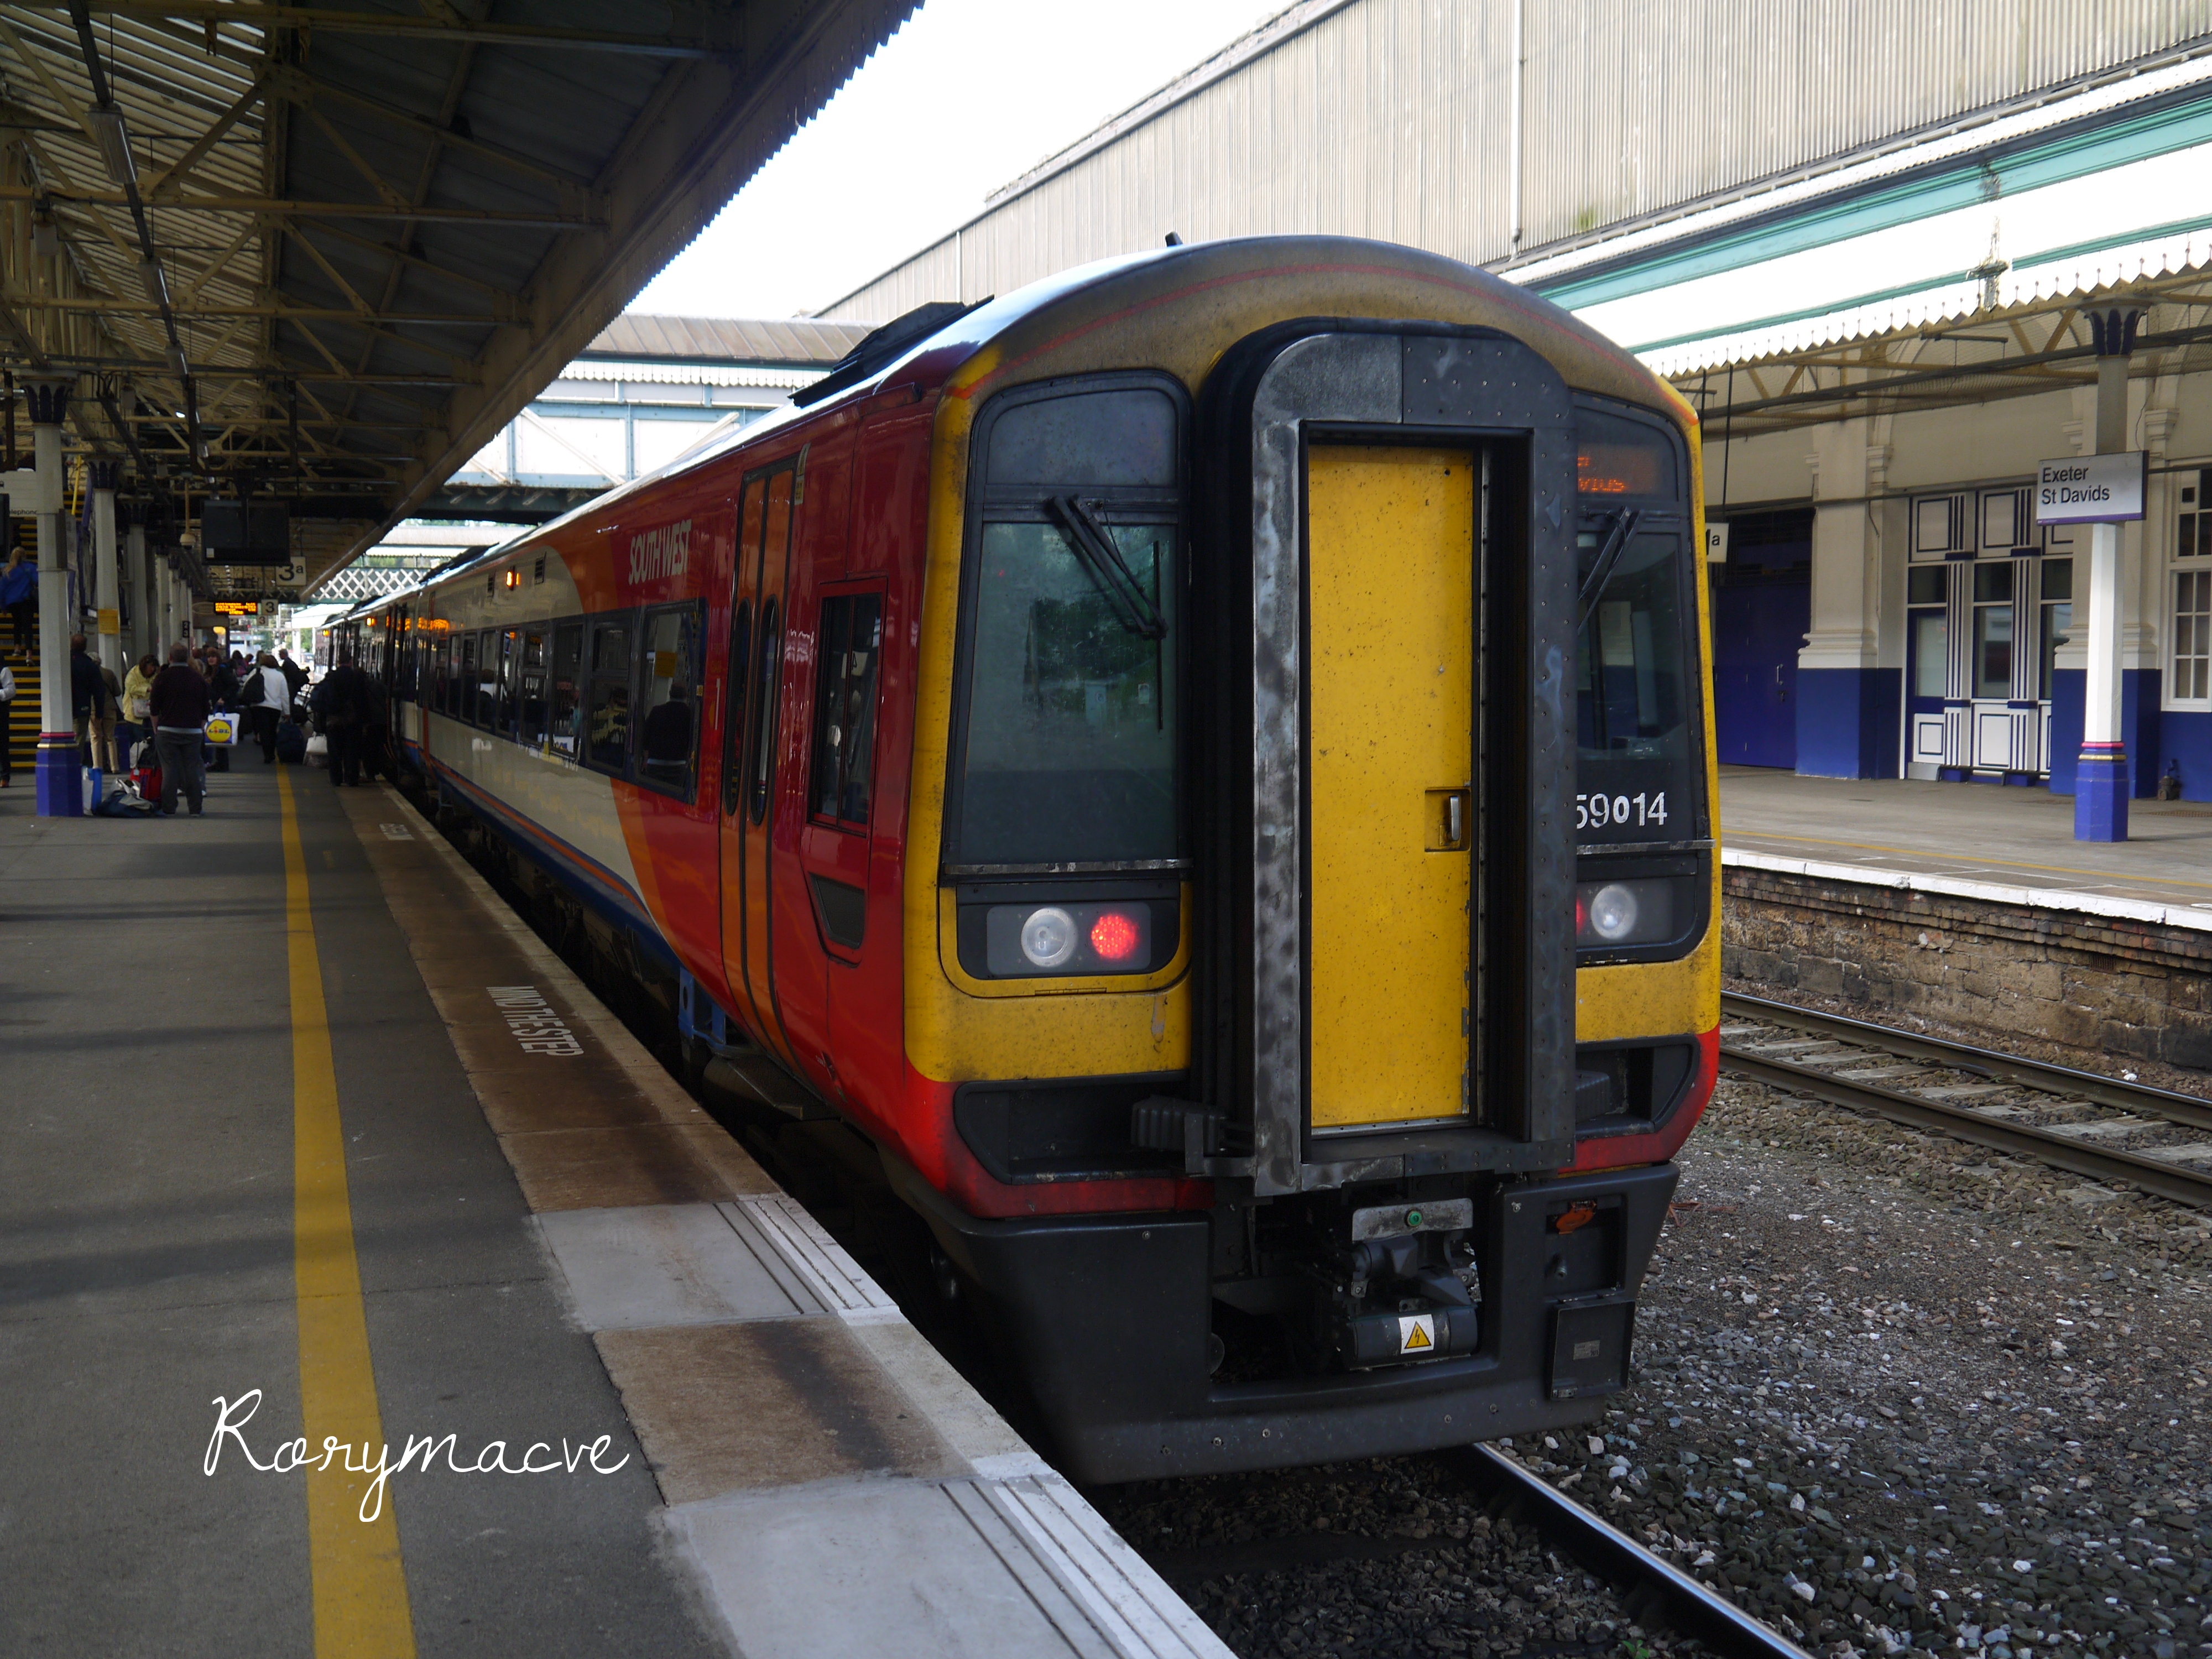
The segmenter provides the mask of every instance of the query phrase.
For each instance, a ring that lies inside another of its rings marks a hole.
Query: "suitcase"
[[[278,725],[275,738],[275,750],[279,762],[297,763],[304,760],[307,738],[296,721],[287,720]]]
[[[131,787],[143,799],[159,805],[163,775],[158,764],[144,764],[136,768],[128,775]]]

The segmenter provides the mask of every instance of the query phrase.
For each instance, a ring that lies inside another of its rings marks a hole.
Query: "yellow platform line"
[[[280,769],[295,1094],[295,1275],[302,1420],[311,1456],[319,1462],[327,1439],[357,1449],[350,1462],[371,1468],[381,1461],[384,1445],[351,1220],[343,1137],[307,871],[289,773]],[[325,1470],[310,1462],[306,1477],[315,1655],[322,1659],[410,1659],[416,1652],[406,1583],[389,1488],[374,1521],[360,1519],[373,1474],[347,1471],[343,1452]]]

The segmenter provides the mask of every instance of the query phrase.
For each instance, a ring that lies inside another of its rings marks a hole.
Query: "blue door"
[[[1773,580],[1731,581],[1717,569],[1713,593],[1713,652],[1717,757],[1723,764],[1794,769],[1796,763],[1796,687],[1799,653],[1809,626],[1809,580]]]

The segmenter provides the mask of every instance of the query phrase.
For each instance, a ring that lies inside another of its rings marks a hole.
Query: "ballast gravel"
[[[1824,1659],[1941,1651],[1995,1659],[2212,1659],[2212,1438],[2203,1419],[2212,1397],[2212,1226],[2188,1209],[1726,1077],[1682,1158],[1683,1182],[1642,1301],[1632,1385],[1589,1429],[1508,1447],[1522,1462]],[[1271,1474],[1144,1483],[1097,1494],[1106,1514],[1240,1656],[1665,1655],[1703,1651],[1697,1643],[1632,1624],[1615,1594],[1510,1523],[1492,1523],[1441,1458],[1407,1458]]]

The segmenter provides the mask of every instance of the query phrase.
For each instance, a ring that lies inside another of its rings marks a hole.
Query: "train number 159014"
[[[1577,830],[1609,827],[1636,827],[1662,826],[1668,821],[1664,791],[1647,795],[1642,792],[1632,797],[1626,794],[1581,793],[1577,796]]]

